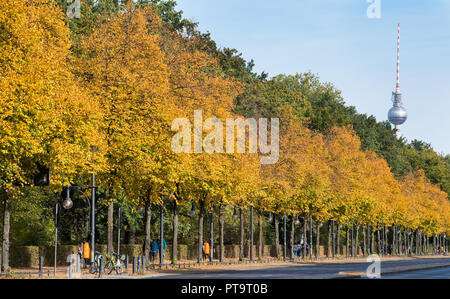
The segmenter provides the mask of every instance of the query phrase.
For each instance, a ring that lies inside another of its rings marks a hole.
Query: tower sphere
[[[405,123],[407,119],[407,112],[405,108],[401,107],[394,106],[394,107],[390,109],[388,114],[388,118],[391,123],[395,125],[401,125]]]

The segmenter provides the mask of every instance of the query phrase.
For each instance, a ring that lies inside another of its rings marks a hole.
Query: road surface
[[[445,267],[447,268],[442,268],[423,270],[408,272],[394,274],[382,276],[382,279],[450,279],[450,267]]]
[[[371,263],[358,262],[348,263],[345,262],[341,263],[310,263],[263,265],[258,266],[254,265],[250,266],[229,267],[219,270],[196,270],[187,272],[173,273],[159,273],[155,275],[150,275],[142,278],[185,279],[319,279],[342,278],[357,278],[366,273],[368,267]],[[450,258],[412,258],[405,260],[397,260],[383,261],[381,264],[382,277],[388,278],[445,278],[450,279]],[[435,269],[426,270],[422,270],[431,267]],[[402,273],[388,274],[392,272],[400,272]]]

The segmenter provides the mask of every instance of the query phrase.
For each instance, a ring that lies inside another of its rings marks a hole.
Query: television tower
[[[388,117],[389,121],[394,125],[396,132],[396,136],[399,140],[401,138],[401,134],[400,127],[402,125],[406,122],[407,118],[407,110],[403,107],[402,98],[402,94],[400,91],[400,24],[398,24],[398,28],[397,59],[397,80],[395,92],[392,93],[393,107],[389,110]]]

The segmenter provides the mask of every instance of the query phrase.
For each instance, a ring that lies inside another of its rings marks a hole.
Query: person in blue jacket
[[[153,260],[153,264],[155,264],[155,262],[156,256],[159,251],[159,242],[155,241],[154,240],[151,244],[151,249],[150,247],[151,253],[151,255]]]
[[[162,253],[162,259],[164,263],[164,256],[166,255],[164,255],[166,247],[167,247],[167,244],[165,240],[163,238],[163,246],[162,250],[163,249],[161,253],[160,251],[160,256]],[[157,245],[158,245],[158,249],[162,248],[161,247],[161,240],[160,236],[158,236]]]

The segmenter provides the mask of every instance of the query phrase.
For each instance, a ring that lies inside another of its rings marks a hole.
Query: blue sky
[[[380,121],[387,119],[387,113],[391,105],[391,94],[395,87],[396,67],[396,45],[397,23],[401,23],[401,87],[404,102],[409,114],[409,119],[402,129],[403,135],[409,140],[418,139],[431,143],[435,150],[450,155],[450,0],[381,0],[381,19],[369,19],[366,12],[370,4],[364,0],[178,0],[178,9],[183,10],[186,18],[198,22],[200,31],[209,31],[219,46],[237,48],[247,60],[254,59],[256,72],[266,71],[272,76],[282,73],[293,74],[310,70],[319,75],[322,80],[331,82],[342,92],[347,104],[355,106],[360,113],[372,114]]]

